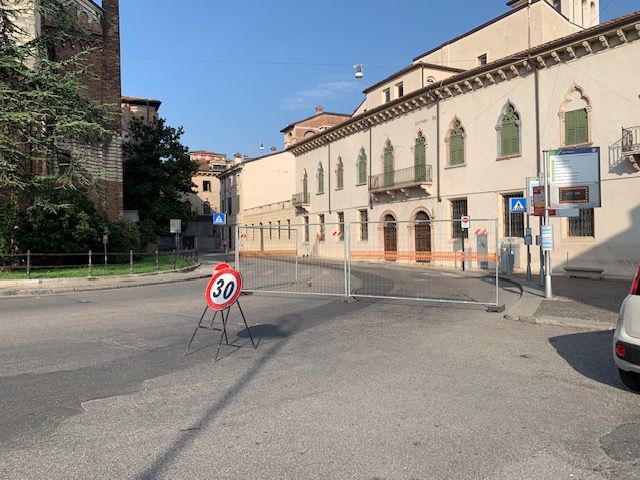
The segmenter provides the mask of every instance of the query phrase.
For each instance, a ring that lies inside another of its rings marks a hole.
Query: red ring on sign
[[[242,277],[237,271],[229,267],[225,268],[216,268],[212,277],[207,287],[205,296],[208,306],[214,310],[222,310],[232,305],[240,295],[242,286]]]

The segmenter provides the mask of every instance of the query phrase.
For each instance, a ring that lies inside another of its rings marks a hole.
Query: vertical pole
[[[176,251],[177,250],[173,249],[173,268],[175,271],[176,267]]]
[[[527,261],[526,280],[530,282],[532,278],[531,269],[531,256],[530,249],[531,247],[528,243],[527,248]],[[531,233],[530,220],[530,216],[529,212],[532,207],[529,202],[527,206],[526,219],[526,225],[525,238],[527,238],[526,235],[527,232]],[[533,200],[528,197],[527,198],[530,203]]]
[[[88,276],[92,276],[92,252],[93,251],[89,250],[88,259]]]
[[[299,252],[301,248],[301,247],[299,243],[299,228],[296,228],[295,231],[295,283],[299,283],[299,271],[298,273],[299,266],[298,262]],[[289,228],[290,230],[290,225]]]
[[[159,253],[157,249],[155,251],[156,272],[160,271],[159,270]]]
[[[237,224],[235,227],[235,255],[234,257],[235,261],[234,266],[237,270],[238,269],[240,268],[239,264],[240,244],[240,228]]]
[[[544,254],[542,245],[542,241],[540,241],[539,250],[539,260],[540,264],[539,277],[539,281],[538,285],[541,287],[544,286]],[[540,238],[541,240],[543,222],[544,220],[544,215],[539,218],[539,226]]]
[[[134,272],[133,256],[133,252],[131,249],[129,253],[130,261],[130,274],[133,274]]]
[[[499,306],[499,256],[498,254],[499,250],[498,231],[499,227],[498,220],[497,218],[494,225],[495,247],[496,256],[495,267],[495,274],[496,296],[496,306]]]
[[[462,258],[462,271],[465,271],[465,254],[464,256],[465,248],[465,241],[464,243],[465,235],[465,229],[461,228],[461,238]]]
[[[32,251],[28,250],[27,255],[27,261],[26,278],[29,279],[30,279],[30,269],[31,261],[30,263],[31,256],[31,252]]]
[[[548,167],[549,153],[548,151],[544,151],[544,163],[545,195],[545,205],[544,214],[545,226],[549,226],[549,187]],[[551,268],[551,259],[549,250],[544,250],[545,260],[545,298],[552,298],[552,293],[551,276],[550,272]]]
[[[512,214],[510,204],[509,206],[509,246],[508,271],[508,275],[512,275],[513,271],[513,266],[512,261],[513,257],[512,244]]]
[[[348,297],[350,292],[348,283],[349,279],[348,266],[348,245],[347,224],[343,222],[342,229],[343,237],[344,263],[343,261],[344,269],[344,277],[345,293],[345,297]]]

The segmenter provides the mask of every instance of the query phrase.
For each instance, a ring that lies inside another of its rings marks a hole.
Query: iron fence
[[[118,268],[121,272],[123,265],[129,274],[144,273],[151,271],[160,271],[162,264],[176,269],[180,261],[198,261],[198,255],[196,250],[176,250],[166,253],[160,253],[157,249],[154,253],[140,252],[96,252],[90,251],[81,253],[42,253],[29,251],[25,254],[0,254],[0,272],[9,272],[24,271],[24,277],[30,280],[33,272],[54,271],[59,272],[65,269],[86,269],[87,276],[114,274],[113,269]]]

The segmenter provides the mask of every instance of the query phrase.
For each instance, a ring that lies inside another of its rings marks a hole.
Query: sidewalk
[[[0,297],[30,295],[44,295],[58,293],[72,293],[78,291],[86,291],[125,288],[139,286],[181,282],[204,278],[211,278],[214,266],[225,261],[233,264],[234,256],[232,251],[228,254],[222,253],[208,253],[199,255],[199,263],[195,266],[173,271],[116,276],[66,278],[10,280],[0,281]]]
[[[601,280],[594,280],[568,277],[564,275],[553,275],[551,279],[552,298],[546,300],[544,286],[538,286],[538,276],[534,275],[531,282],[526,281],[524,274],[515,274],[504,279],[517,284],[522,288],[522,295],[520,301],[505,313],[505,318],[535,323],[573,326],[605,330],[614,329],[617,321],[619,309],[631,286],[631,279],[605,278]]]
[[[532,283],[526,281],[524,274],[515,274],[509,277],[501,277],[501,283],[509,282],[517,285],[521,292],[521,298],[515,305],[504,313],[506,319],[543,324],[561,325],[606,330],[615,328],[620,305],[629,291],[631,280],[608,278],[601,280],[593,280],[567,277],[563,275],[552,275],[552,299],[546,299],[544,287],[538,286],[538,276],[534,275]],[[233,251],[228,254],[221,252],[200,255],[200,262],[197,266],[177,271],[121,276],[85,278],[0,281],[0,297],[27,295],[41,295],[82,291],[114,289],[148,285],[180,282],[203,278],[209,278],[212,274],[214,266],[222,262],[227,262],[233,265],[234,257]]]

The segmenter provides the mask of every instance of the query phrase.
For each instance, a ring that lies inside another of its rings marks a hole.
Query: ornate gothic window
[[[357,185],[367,184],[367,157],[365,153],[364,148],[361,148],[357,161],[358,180]]]
[[[415,141],[414,156],[414,180],[419,181],[426,181],[426,140],[422,132],[420,130]]]
[[[460,121],[456,119],[452,126],[448,140],[449,140],[449,166],[464,165],[465,163],[465,132]]]
[[[520,135],[520,126],[521,124],[520,117],[514,106],[509,102],[505,107],[500,117],[498,126],[496,127],[498,135],[498,156],[503,157],[521,154]]]
[[[323,168],[321,162],[318,166],[317,173],[318,188],[317,193],[320,194],[324,193],[324,173]]]
[[[388,139],[385,145],[383,158],[384,180],[383,186],[389,187],[394,185],[394,147]]]
[[[336,189],[343,189],[344,185],[344,174],[343,163],[341,157],[339,157],[338,160],[336,170]]]

